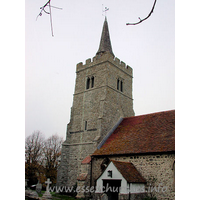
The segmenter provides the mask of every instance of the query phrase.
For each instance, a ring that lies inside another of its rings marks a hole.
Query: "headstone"
[[[46,182],[45,180],[45,184],[47,184],[46,189],[46,191],[49,191],[49,186],[52,182],[51,183],[50,178],[48,178]]]
[[[38,181],[37,185],[36,186],[36,191],[39,195],[41,192],[42,188],[42,184]]]
[[[36,191],[29,190],[25,190],[25,197],[29,199],[38,199],[38,195]]]
[[[50,192],[48,191],[47,191],[43,194],[42,198],[47,199],[52,199],[52,196]]]
[[[46,199],[52,199],[52,196],[50,192],[49,191],[49,185],[52,183],[48,177],[47,181],[45,181],[45,184],[47,184],[46,189],[46,191],[42,197]]]
[[[104,193],[101,197],[101,200],[108,200],[108,198],[107,194]]]

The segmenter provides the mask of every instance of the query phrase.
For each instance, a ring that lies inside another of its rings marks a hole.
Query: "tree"
[[[25,175],[28,180],[29,178],[29,180],[28,184],[31,185],[37,183],[39,177],[43,170],[42,165],[43,159],[44,139],[43,134],[39,131],[35,131],[31,134],[33,135],[28,136],[25,141]]]
[[[34,131],[31,135],[26,138],[25,145],[25,158],[27,163],[34,163],[41,162],[41,159],[43,155],[44,142],[44,138],[42,133],[39,131]]]
[[[61,149],[63,141],[63,138],[60,137],[56,134],[52,136],[45,141],[44,155],[45,157],[45,171],[46,177],[50,178],[52,182],[52,183],[56,183],[57,171],[58,166],[59,164],[61,153]]]
[[[45,182],[46,178],[50,178],[53,183],[56,183],[57,171],[61,155],[61,149],[63,141],[63,139],[57,135],[58,134],[53,135],[46,140],[44,138],[43,134],[39,131],[34,131],[31,135],[26,138],[25,145],[25,173],[26,179],[29,179],[28,184],[29,186],[35,184],[39,181],[43,184]]]

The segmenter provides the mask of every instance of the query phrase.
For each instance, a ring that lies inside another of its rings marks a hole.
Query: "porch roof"
[[[124,162],[111,160],[115,166],[122,175],[127,181],[127,182],[132,183],[146,183],[146,181],[142,176],[140,173],[132,163],[128,162]]]

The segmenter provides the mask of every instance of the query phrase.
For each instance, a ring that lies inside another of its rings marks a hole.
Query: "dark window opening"
[[[113,171],[109,170],[107,175],[109,175],[107,176],[112,178],[112,172]]]
[[[87,130],[87,121],[85,121],[85,130]]]
[[[86,89],[89,89],[90,85],[90,78],[87,78]]]
[[[121,80],[121,92],[123,92],[123,82]]]
[[[119,82],[120,82],[118,78],[117,83],[117,90],[119,90]]]
[[[91,80],[91,88],[95,87],[94,86],[94,77],[92,77]]]

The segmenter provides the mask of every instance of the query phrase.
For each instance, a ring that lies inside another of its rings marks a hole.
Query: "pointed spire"
[[[114,57],[113,51],[112,53],[112,48],[110,39],[108,25],[106,16],[105,19],[102,32],[100,43],[98,52],[95,54],[98,55],[105,52],[110,52]]]

